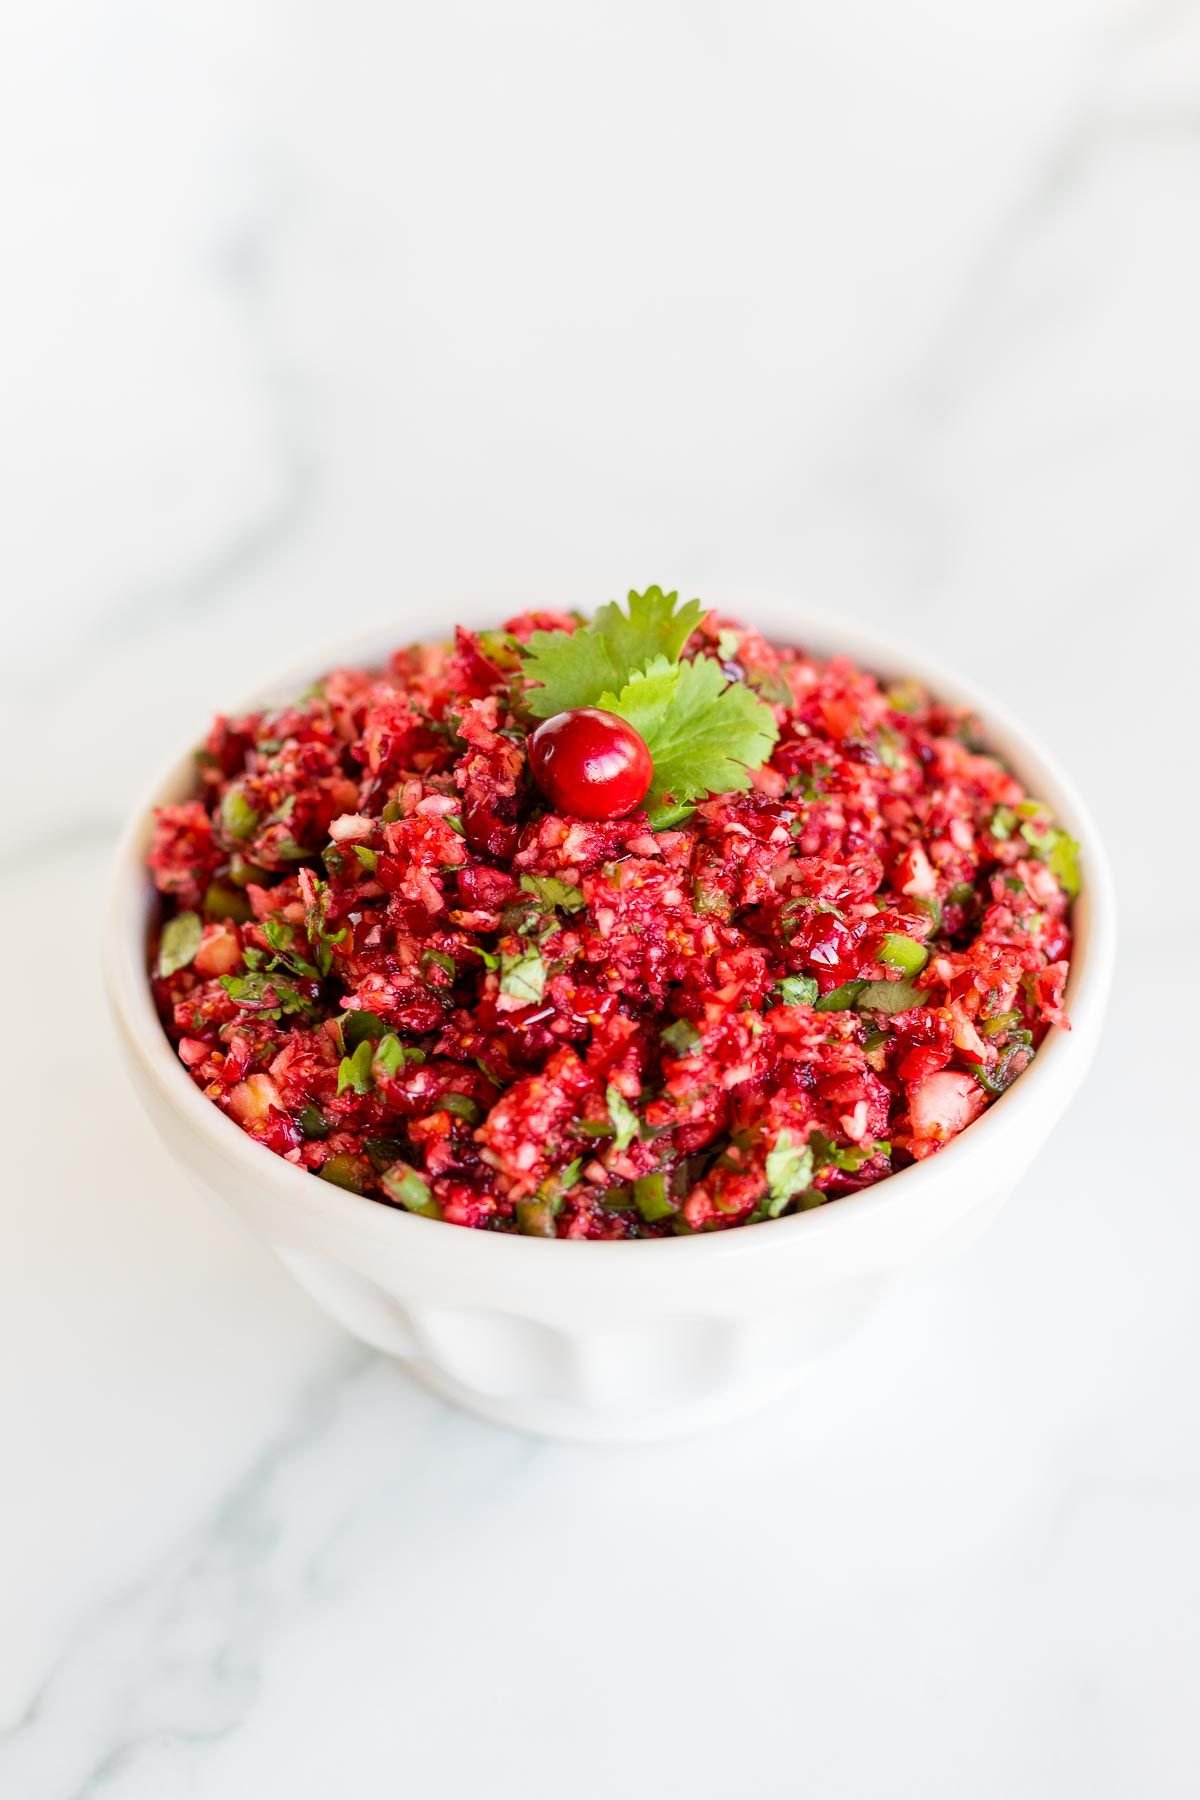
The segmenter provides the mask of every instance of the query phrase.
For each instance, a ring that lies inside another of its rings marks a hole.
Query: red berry
[[[627,815],[639,805],[647,793],[654,769],[646,742],[632,726],[616,715],[596,708],[582,708],[557,714],[542,723],[529,738],[528,751],[534,780],[558,812],[589,820],[610,820]]]

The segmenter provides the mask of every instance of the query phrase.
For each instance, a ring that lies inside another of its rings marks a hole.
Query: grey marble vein
[[[0,1793],[26,1800],[93,1800],[141,1790],[144,1762],[169,1744],[176,1755],[199,1752],[236,1732],[255,1704],[264,1657],[273,1635],[299,1615],[320,1608],[370,1574],[370,1546],[377,1541],[380,1512],[415,1518],[439,1497],[439,1481],[454,1473],[456,1505],[522,1474],[546,1452],[538,1443],[465,1420],[413,1384],[396,1366],[358,1347],[346,1349],[209,1518],[142,1580],[114,1596],[80,1626],[24,1713],[0,1739]]]

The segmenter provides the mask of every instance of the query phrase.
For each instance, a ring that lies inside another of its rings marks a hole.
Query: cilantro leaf
[[[376,1014],[362,1009],[352,1009],[341,1015],[343,1041],[351,1052],[366,1040],[382,1040],[387,1032],[387,1025]]]
[[[573,631],[535,632],[521,654],[525,704],[532,716],[544,718],[566,711],[594,705],[625,718],[645,739],[654,763],[654,778],[646,804],[656,827],[680,821],[691,802],[707,794],[744,790],[749,784],[749,771],[765,763],[778,736],[772,709],[746,683],[730,680],[718,659],[702,655],[680,663],[684,646],[705,615],[699,600],[679,606],[677,593],[651,587],[643,593],[630,592],[625,611],[614,601],[600,608],[593,623]]]
[[[559,907],[568,912],[574,912],[584,907],[585,899],[578,887],[553,877],[540,877],[529,875],[521,875],[520,886],[523,891],[537,898],[545,905],[552,908]]]
[[[244,976],[226,975],[220,977],[220,984],[236,1005],[268,1018],[278,1019],[282,1014],[310,1014],[315,1010],[311,1002],[294,985],[275,973],[257,971]]]
[[[604,690],[621,682],[626,672],[615,664],[608,644],[585,626],[572,633],[557,631],[532,633],[523,656],[523,672],[528,682],[537,684],[527,688],[524,698],[528,710],[536,717],[545,718],[566,711],[593,705]]]
[[[777,1217],[791,1199],[811,1186],[814,1169],[814,1155],[807,1143],[796,1143],[789,1132],[785,1130],[779,1133],[774,1146],[767,1156],[765,1167],[769,1197],[766,1209],[767,1216]]]
[[[678,591],[665,594],[659,586],[650,586],[642,595],[632,590],[627,597],[627,616],[614,601],[597,610],[591,629],[607,644],[615,667],[622,673],[640,668],[657,656],[664,656],[671,662],[678,661],[685,644],[704,616],[705,609],[696,598],[677,608]]]
[[[583,1157],[575,1157],[552,1177],[560,1192],[565,1193],[571,1189],[578,1181],[583,1161]]]
[[[404,1067],[405,1059],[404,1047],[394,1033],[388,1033],[382,1038],[376,1051],[373,1060],[387,1077],[391,1077]]]
[[[285,967],[301,977],[317,978],[318,968],[298,953],[296,946],[296,928],[291,924],[277,917],[269,917],[263,922],[262,929],[274,954],[270,968]]]
[[[813,1006],[817,1000],[819,991],[816,979],[808,976],[785,976],[777,984],[780,1004],[787,1006]]]
[[[809,1143],[819,1167],[835,1167],[847,1173],[857,1173],[876,1156],[891,1156],[891,1143],[885,1139],[861,1144],[839,1145],[820,1131],[810,1133]]]
[[[618,694],[604,693],[599,706],[625,718],[645,738],[654,762],[654,775],[647,803],[648,811],[669,794],[677,805],[707,794],[744,790],[750,785],[749,771],[765,762],[778,736],[772,710],[742,683],[729,683],[719,663],[705,656],[674,666],[659,656],[643,672],[635,673]]]
[[[352,1054],[341,1059],[338,1070],[337,1091],[339,1096],[350,1087],[357,1095],[365,1095],[371,1088],[371,1071],[375,1045],[368,1039],[363,1039]]]
[[[160,942],[157,971],[159,978],[168,977],[192,962],[202,940],[203,924],[197,913],[190,911],[175,916],[164,926]]]
[[[680,1018],[662,1030],[660,1035],[663,1042],[678,1056],[688,1056],[702,1043],[702,1035],[690,1021]]]
[[[419,1048],[402,1044],[396,1035],[389,1032],[380,1041],[375,1049],[372,1064],[373,1070],[378,1070],[386,1077],[390,1078],[401,1072],[408,1063],[421,1064],[425,1062],[425,1053]]]
[[[327,917],[331,896],[327,881],[313,880],[314,896],[313,903],[306,909],[305,928],[309,944],[314,953],[320,974],[326,977],[330,972],[333,960],[333,949],[347,938],[347,927],[343,926],[335,932],[329,932],[327,925]]]
[[[704,607],[695,599],[678,608],[678,592],[665,593],[655,585],[642,594],[630,591],[626,613],[613,601],[599,609],[592,624],[573,631],[534,632],[522,653],[522,670],[527,682],[537,684],[526,689],[525,703],[533,716],[545,718],[563,711],[599,704],[603,692],[619,690],[634,672],[660,656],[670,664],[677,661],[688,638],[704,616]]]
[[[547,970],[537,946],[529,946],[518,952],[502,952],[500,988],[501,993],[524,1004],[536,1003],[543,998]]]
[[[852,1010],[874,1010],[892,1014],[925,1004],[929,991],[918,988],[911,980],[904,978],[892,981],[869,982],[857,979],[846,982],[814,1002],[814,1010],[818,1012],[842,1012]]]
[[[926,1004],[929,991],[920,989],[908,978],[894,981],[867,982],[861,987],[854,1003],[859,1010],[867,1009],[882,1011],[890,1014],[904,1011]]]
[[[606,1103],[613,1130],[616,1150],[623,1151],[639,1136],[640,1122],[637,1115],[616,1087],[609,1083],[606,1090]]]

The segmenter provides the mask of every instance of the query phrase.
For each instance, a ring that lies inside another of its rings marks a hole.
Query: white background
[[[1195,1104],[1197,467],[1200,442],[1200,15],[1195,5],[1054,0],[729,4],[296,5],[63,0],[11,11],[1,70],[0,494],[3,613],[3,1252],[0,1261],[0,1793],[15,1800],[204,1800],[661,1794],[1008,1800],[1194,1795],[1200,1778],[1192,1718],[1200,1660],[1200,1293]],[[720,1436],[657,1450],[585,1451],[525,1441],[451,1413],[327,1326],[260,1249],[230,1233],[182,1185],[123,1085],[98,988],[97,915],[114,831],[157,766],[224,699],[338,634],[386,617],[401,635],[447,617],[457,593],[532,587],[611,594],[655,580],[699,592],[768,585],[908,636],[1009,698],[1073,770],[1101,818],[1121,884],[1123,946],[1109,1033],[1091,1084],[988,1237],[901,1292],[857,1342],[782,1408]]]

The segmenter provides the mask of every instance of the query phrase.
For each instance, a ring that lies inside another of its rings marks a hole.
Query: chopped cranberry
[[[160,808],[148,861],[163,902],[162,932],[150,947],[152,996],[189,1077],[240,1129],[316,1178],[465,1227],[571,1238],[622,1238],[725,1229],[821,1204],[937,1153],[1029,1065],[1051,1025],[1061,1027],[1071,948],[1070,887],[1055,871],[1062,836],[997,759],[976,751],[964,716],[915,692],[901,712],[873,677],[842,658],[825,664],[739,629],[735,662],[718,623],[698,624],[682,653],[711,655],[771,693],[780,741],[745,789],[713,793],[675,826],[654,831],[639,808],[653,772],[646,744],[626,722],[595,708],[565,713],[527,731],[512,644],[574,625],[565,614],[528,614],[496,634],[398,650],[384,670],[336,669],[302,701],[214,725],[195,798]],[[918,978],[902,977],[881,950],[897,933],[929,952]]]
[[[857,972],[858,955],[855,931],[848,927],[832,913],[814,910],[803,918],[792,939],[792,946],[804,965],[834,971],[842,978]]]
[[[472,851],[501,860],[509,860],[516,849],[520,833],[520,825],[518,820],[502,817],[490,802],[483,800],[464,803],[462,819],[466,840]]]
[[[630,724],[612,713],[589,707],[561,713],[543,722],[529,738],[529,760],[536,782],[558,812],[591,821],[621,818],[637,808],[647,793],[653,773],[652,759],[644,739]]]

